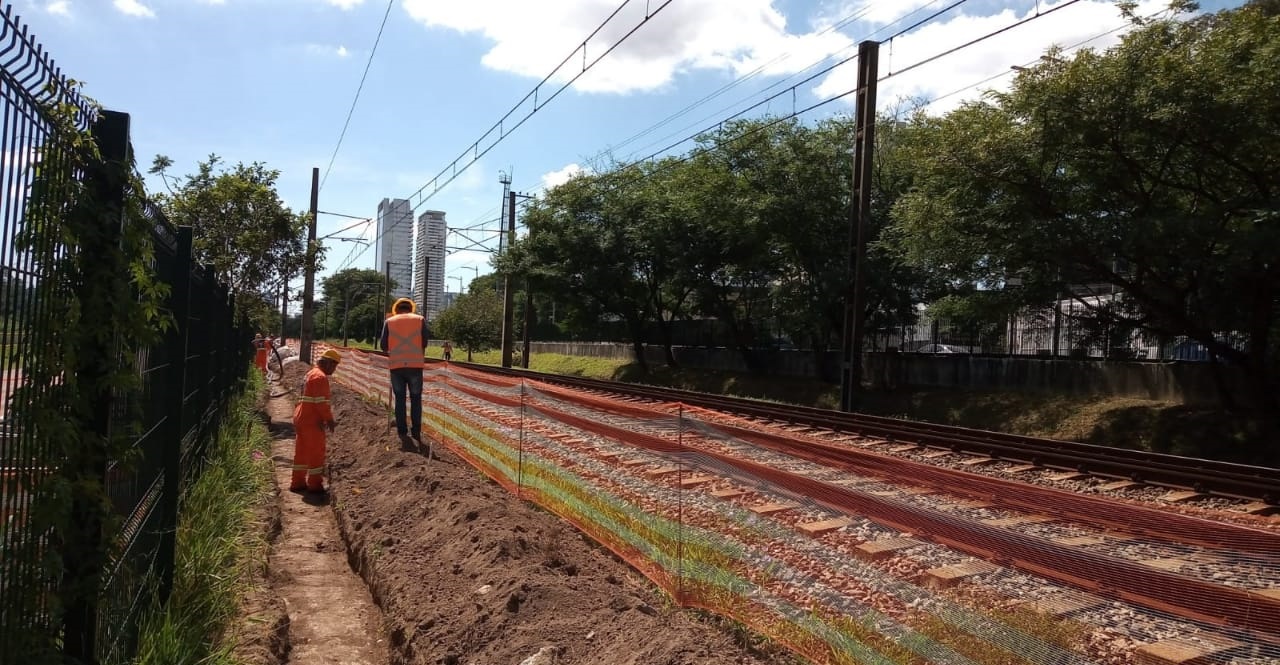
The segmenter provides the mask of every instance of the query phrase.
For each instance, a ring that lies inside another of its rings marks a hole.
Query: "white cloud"
[[[63,16],[70,16],[70,4],[68,0],[53,0],[47,4],[45,8],[48,13]]]
[[[543,174],[540,179],[543,189],[548,190],[566,182],[578,175],[584,173],[583,167],[576,163],[570,163],[561,169]]]
[[[325,0],[330,5],[335,6],[343,10],[349,10],[362,4],[365,0]]]
[[[125,14],[132,16],[145,17],[155,17],[154,11],[137,0],[113,0],[113,6],[118,10]]]
[[[851,45],[851,40],[837,31],[800,33],[788,32],[785,18],[769,0],[699,0],[695,2],[672,2],[576,82],[579,91],[623,93],[661,88],[677,75],[694,69],[725,70],[739,76],[760,67],[771,74],[794,73],[817,59]],[[431,0],[405,0],[404,6],[409,15],[426,26],[480,34],[494,43],[481,62],[491,68],[541,79],[615,9],[616,0],[563,0],[555,3],[502,0],[444,3]],[[644,19],[646,3],[630,3],[586,45],[586,62],[596,59]],[[583,55],[580,49],[552,79],[563,83],[582,70]]]
[[[345,46],[341,45],[336,46],[319,44],[308,44],[305,46],[307,53],[317,56],[336,56],[340,58],[345,58],[351,53]]]
[[[905,27],[939,9],[931,5],[940,4],[933,0],[897,0],[893,3],[874,0],[857,0],[852,2],[845,2],[820,15],[814,22],[815,27],[824,28],[840,23],[859,21],[879,25],[886,25],[901,21]],[[930,11],[922,11],[927,5]],[[868,39],[873,35],[866,35]]]
[[[1085,0],[1051,15],[1034,20],[881,83],[878,92],[879,107],[888,107],[905,98],[930,100],[1010,70],[1011,66],[1033,62],[1052,45],[1070,47],[1125,24],[1115,4],[1107,0]],[[913,32],[881,45],[879,59],[880,77],[885,76],[1023,19],[1035,11],[1033,7],[1021,13],[1008,9],[989,16],[974,16],[961,13],[926,25]],[[834,70],[813,90],[820,98],[827,98],[856,88],[857,65],[855,60]],[[987,84],[952,95],[930,106],[930,113],[942,113],[978,96],[986,89],[1007,87],[1012,77],[1001,77]],[[1087,43],[1092,48],[1105,48],[1117,43],[1124,30],[1118,30]],[[1162,0],[1146,0],[1137,10],[1142,15],[1157,11]],[[1041,3],[1040,11],[1062,4]],[[851,95],[845,98],[850,106],[854,101]]]

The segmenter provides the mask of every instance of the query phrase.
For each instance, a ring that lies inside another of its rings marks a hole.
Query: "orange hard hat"
[[[410,298],[398,298],[393,304],[390,312],[395,313],[400,306],[405,303],[409,305],[411,313],[416,313],[416,305]]]

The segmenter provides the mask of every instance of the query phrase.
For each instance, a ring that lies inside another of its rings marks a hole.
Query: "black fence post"
[[[76,262],[84,280],[76,293],[85,329],[77,335],[82,341],[73,370],[82,389],[80,397],[88,405],[83,424],[92,435],[66,463],[65,474],[74,489],[71,497],[73,521],[69,523],[61,541],[63,561],[62,599],[64,603],[64,654],[69,663],[86,664],[97,663],[96,645],[101,577],[107,558],[103,529],[102,491],[107,481],[108,450],[112,435],[112,415],[116,402],[110,378],[121,362],[116,331],[101,329],[101,322],[110,321],[111,297],[119,280],[128,275],[125,266],[118,266],[123,227],[129,152],[129,115],[104,110],[91,129],[103,161],[86,174],[98,226],[83,235]]]
[[[159,595],[161,602],[167,602],[172,590],[176,563],[176,534],[178,523],[178,507],[183,475],[181,467],[182,445],[185,432],[186,364],[188,353],[188,341],[192,246],[192,228],[180,226],[177,230],[176,253],[171,285],[170,306],[175,325],[170,334],[170,363],[168,377],[169,390],[165,441],[162,464],[164,480],[161,501],[163,534],[160,541],[157,564],[160,576]]]

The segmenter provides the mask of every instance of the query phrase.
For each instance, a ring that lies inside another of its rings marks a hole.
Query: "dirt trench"
[[[799,662],[784,650],[725,620],[676,608],[644,578],[558,518],[517,499],[437,443],[430,458],[417,446],[404,446],[396,439],[386,410],[335,384],[334,407],[339,429],[329,439],[330,496],[325,503],[282,490],[276,494],[281,520],[262,597],[280,596],[289,613],[284,648],[257,648],[259,654],[275,650],[275,660],[248,660],[257,663],[350,663],[356,665],[556,665],[599,664],[709,665],[729,663],[780,665]],[[287,426],[294,396],[286,393],[266,402],[276,439],[273,446],[278,489],[287,488],[293,430]],[[293,362],[287,369],[284,386],[297,387],[307,367]]]

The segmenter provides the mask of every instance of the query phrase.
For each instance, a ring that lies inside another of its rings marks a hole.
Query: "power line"
[[[791,56],[793,52],[785,52],[760,65],[747,74],[740,76],[707,95],[651,126],[626,139],[599,152],[593,159],[599,158],[606,152],[618,150],[668,124],[740,85],[754,78],[771,65],[785,60]],[[819,37],[842,27],[866,15],[873,8],[873,4],[866,4],[861,10],[845,16],[817,34]],[[815,65],[811,64],[805,70]]]
[[[673,159],[664,169],[677,164],[685,162],[712,149],[734,141],[742,140],[779,124],[856,93],[858,88],[854,88],[774,119],[762,125],[755,126],[736,136],[716,142],[713,146],[699,148],[681,157]],[[1061,4],[1022,19],[979,37],[914,63],[904,68],[878,78],[876,82],[882,82],[969,47],[1076,3],[1081,0],[1067,0]],[[722,126],[724,122],[734,119],[768,101],[767,99],[720,121],[645,157],[628,163],[615,172],[620,173],[627,167],[651,160],[679,145]],[[816,77],[815,74],[792,87],[798,86]],[[855,59],[857,57],[847,59],[836,65]],[[646,177],[652,177],[655,173],[649,173]],[[900,36],[903,31],[893,36]],[[784,94],[790,90],[778,94]]]
[[[588,63],[586,52],[587,43],[633,0],[624,0],[583,42],[572,51],[541,81],[456,159],[410,196],[411,209],[415,209],[428,200],[522,125],[539,110],[555,98],[669,5],[674,0],[667,0],[651,11],[646,11],[645,17],[600,54]],[[538,92],[561,68],[581,50],[584,64],[580,71],[554,91],[551,95],[539,103]],[[504,123],[529,100],[532,100],[532,109],[508,130]],[[499,136],[481,152],[479,144],[496,131]],[[459,168],[459,163],[466,159],[470,152],[471,158]],[[431,185],[435,186],[429,194],[423,194]],[[439,180],[447,174],[447,178],[443,182]]]
[[[937,102],[980,86],[1013,73],[1014,69],[1005,69],[978,81],[935,97],[919,104],[916,108],[923,109]],[[1127,22],[1116,27],[1062,48],[1063,53],[1072,51],[1085,45],[1130,26],[1131,24]],[[1150,19],[1163,14],[1165,9],[1144,17]],[[1034,65],[1040,58],[1025,63],[1021,66],[1028,67]]]
[[[678,136],[692,127],[698,126],[711,118],[718,117],[736,106],[810,72],[830,59],[857,48],[856,42],[830,55],[820,58],[794,74],[783,78],[765,87],[729,104],[698,120],[641,147],[637,152],[642,152],[668,141],[674,136]],[[857,56],[846,58],[790,87],[784,88],[784,92],[765,99],[769,103],[788,93],[792,93],[792,108],[795,109],[795,90],[798,86],[811,80],[816,76],[828,72],[837,67],[855,60]],[[964,3],[967,0],[959,0],[907,28],[900,30],[889,38],[890,41],[930,21]],[[872,39],[878,34],[937,3],[942,0],[935,0],[909,12],[865,36],[864,39]],[[848,17],[839,25],[844,26],[862,16],[865,12]],[[629,143],[633,139],[628,139],[624,144]]]
[[[815,72],[795,84],[721,120],[714,124],[676,141],[642,159],[633,161],[632,164],[649,160],[718,127],[723,127],[724,123],[738,118],[784,95],[790,94],[794,95],[799,87],[857,59],[856,53]],[[967,1],[957,0],[918,22],[891,35],[888,40],[894,39],[934,19]],[[793,109],[792,113],[780,119],[788,119],[846,96],[854,91],[850,91],[799,111]],[[1069,5],[1080,0],[1069,0],[1064,4],[1053,9]],[[775,123],[770,123],[767,127]]]
[[[587,61],[587,44],[633,0],[625,0],[551,71],[495,123],[456,158],[419,189],[409,196],[410,210],[414,211],[450,183],[522,125],[539,110],[544,107],[668,6],[674,0],[667,0],[650,11],[647,5],[644,18],[591,61]],[[578,52],[582,53],[583,65],[580,71],[540,102],[539,92]],[[510,127],[506,127],[506,121],[531,99],[533,108]],[[496,132],[498,137],[481,151],[480,144]],[[363,254],[363,250],[343,266],[348,265]],[[375,244],[386,232],[385,228],[375,239]],[[428,188],[432,188],[429,193],[424,194]]]
[[[338,140],[319,186],[319,191],[322,191],[335,161],[348,128],[365,82],[390,13],[395,0],[389,0],[386,9],[363,73],[359,83]]]

